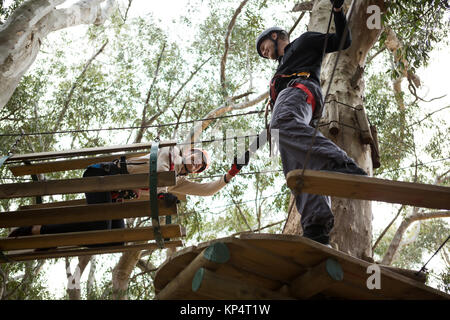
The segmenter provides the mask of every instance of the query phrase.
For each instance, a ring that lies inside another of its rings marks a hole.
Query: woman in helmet
[[[221,189],[239,172],[243,165],[234,162],[231,169],[222,177],[214,181],[206,183],[199,183],[191,181],[187,178],[187,174],[199,174],[208,168],[210,164],[210,157],[205,150],[195,148],[182,150],[175,146],[158,149],[157,166],[157,172],[170,171],[176,171],[176,185],[157,189],[159,199],[165,200],[167,204],[173,204],[179,202],[175,194],[184,194],[200,196],[212,196]],[[52,234],[85,231],[125,228],[124,219],[113,220],[45,225],[39,225],[17,228],[10,233],[9,237],[25,236],[41,234]],[[149,167],[150,153],[143,156],[117,160],[112,162],[100,163],[89,166],[84,172],[83,177],[114,175],[119,174],[126,174],[149,173]],[[141,190],[85,193],[87,204],[108,203],[120,201],[124,198],[138,198],[149,194],[149,189],[139,189]],[[91,245],[94,247],[123,244],[121,243]]]

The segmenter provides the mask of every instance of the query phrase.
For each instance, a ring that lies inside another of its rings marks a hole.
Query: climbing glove
[[[343,6],[344,2],[344,0],[330,0],[330,1],[334,7],[335,8],[341,8]]]
[[[227,173],[234,177],[237,173],[238,174],[242,167],[248,165],[249,161],[249,151],[246,151],[244,157],[244,159],[235,157],[231,168]]]
[[[164,200],[166,206],[171,206],[175,204],[180,203],[180,202],[176,196],[170,193],[159,193],[157,197],[160,199]]]

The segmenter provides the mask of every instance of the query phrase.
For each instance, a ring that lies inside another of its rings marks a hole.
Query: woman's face
[[[184,162],[188,171],[191,173],[194,173],[198,171],[203,165],[203,159],[202,154],[198,152],[193,152],[195,153],[190,153],[184,157]]]

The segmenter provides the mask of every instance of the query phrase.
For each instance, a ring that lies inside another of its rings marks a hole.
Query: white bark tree
[[[63,0],[34,0],[26,2],[12,13],[4,25],[0,26],[0,109],[2,109],[9,100],[22,77],[35,60],[39,52],[42,43],[48,34],[52,32],[73,26],[84,24],[94,24],[98,25],[103,24],[112,13],[116,6],[116,0],[95,0],[89,1],[83,0],[78,2],[67,8],[57,8],[58,5],[62,5],[67,1]]]

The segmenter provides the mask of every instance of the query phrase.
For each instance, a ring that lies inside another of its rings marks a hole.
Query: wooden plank
[[[83,248],[61,249],[56,249],[39,252],[32,251],[34,252],[15,254],[9,254],[5,257],[13,262],[14,262],[56,258],[103,254],[108,254],[139,250],[151,250],[160,249],[156,243],[147,243],[145,244],[138,244],[118,246],[111,246],[99,248]],[[166,248],[173,248],[183,246],[183,242],[179,239],[174,241],[166,241],[164,244]],[[7,262],[0,260],[0,263]]]
[[[32,153],[20,155],[13,155],[6,161],[7,163],[12,162],[27,160],[34,160],[51,159],[78,156],[109,153],[125,151],[133,151],[143,149],[150,149],[152,143],[139,143],[137,144],[121,145],[100,147],[88,148],[74,150],[54,151],[48,152]],[[165,147],[172,146],[176,145],[176,141],[162,141],[159,145],[160,148]]]
[[[49,248],[67,246],[77,246],[94,244],[141,241],[155,240],[154,235],[153,227],[140,227],[142,228],[127,229],[129,228],[96,231],[78,232],[59,234],[50,234],[0,239],[0,250],[3,251],[42,248]],[[182,236],[181,225],[169,224],[171,225],[162,225],[160,229],[163,239],[177,238]]]
[[[6,228],[20,226],[40,225],[49,224],[59,224],[80,222],[110,220],[137,217],[142,217],[151,216],[149,201],[133,201],[135,202],[117,203],[106,203],[74,206],[61,208],[61,207],[52,208],[34,209],[10,212],[4,212],[0,214],[0,228]],[[175,204],[168,208],[163,200],[158,200],[159,214],[161,216],[177,214],[177,208]]]
[[[244,242],[237,239],[233,239],[229,246],[231,253],[231,257],[230,264],[237,268],[271,280],[285,282],[292,280],[304,270],[304,267],[273,252],[268,251]]]
[[[46,195],[79,193],[90,192],[97,192],[117,190],[129,190],[143,188],[148,188],[149,182],[149,174],[144,173],[140,174],[132,174],[79,178],[75,179],[55,180],[13,184],[6,184],[0,185],[0,199],[40,196]],[[162,187],[175,185],[176,181],[175,171],[166,171],[164,172],[158,172],[158,187]]]
[[[109,162],[124,156],[128,159],[128,158],[141,156],[148,154],[148,152],[141,152],[139,153],[126,153],[111,155],[76,159],[62,160],[45,162],[28,165],[10,166],[8,167],[14,176],[20,176],[44,173],[56,172],[61,171],[81,169],[85,169],[90,165],[103,162]]]
[[[25,205],[19,206],[19,210],[31,210],[43,208],[67,207],[71,207],[81,205],[85,205],[86,203],[86,199],[75,199],[77,200],[58,201],[39,204]]]
[[[75,200],[61,201],[29,205],[24,205],[19,207],[19,210],[26,210],[43,208],[64,207],[71,207],[79,205],[85,205],[86,203],[86,199],[77,199]],[[124,202],[143,201],[149,201],[149,196],[142,196],[138,199],[124,200]],[[186,195],[180,194],[176,194],[176,195],[180,201],[186,201]]]
[[[269,290],[234,279],[217,274],[204,268],[199,268],[192,281],[192,291],[193,291],[203,296],[207,296],[214,299],[227,300],[293,300],[293,298],[274,291]]]
[[[450,187],[439,186],[388,180],[358,175],[354,175],[323,171],[306,170],[304,176],[302,176],[302,170],[293,170],[287,174],[287,184],[293,191],[355,199],[379,201],[392,203],[396,203],[426,208],[443,209],[450,209]],[[304,183],[299,184],[300,180]]]

